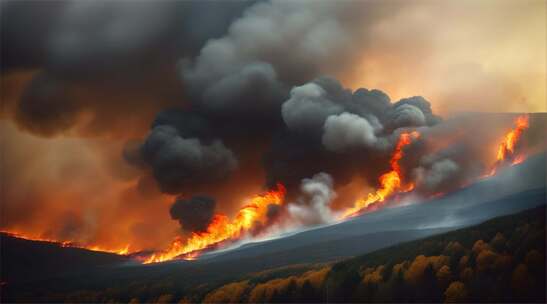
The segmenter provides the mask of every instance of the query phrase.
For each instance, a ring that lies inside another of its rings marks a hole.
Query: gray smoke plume
[[[449,185],[454,184],[454,180],[460,172],[459,166],[452,159],[442,159],[431,164],[427,167],[418,167],[413,170],[414,179],[416,182],[416,189],[432,193],[441,191]]]

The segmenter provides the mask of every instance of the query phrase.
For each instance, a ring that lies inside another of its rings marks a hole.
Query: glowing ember
[[[496,157],[496,161],[492,168],[490,172],[487,176],[491,176],[495,174],[498,167],[506,162],[506,161],[511,160],[511,164],[514,165],[522,162],[526,158],[522,155],[516,155],[516,147],[524,131],[529,128],[529,115],[520,115],[514,120],[515,127],[508,132],[504,137],[498,148]]]
[[[266,216],[269,204],[281,205],[286,191],[284,185],[278,184],[276,189],[257,196],[250,199],[248,204],[241,208],[231,222],[225,215],[216,214],[205,232],[195,232],[185,241],[179,238],[175,239],[167,250],[154,254],[143,262],[146,263],[160,262],[174,259],[182,255],[188,260],[196,259],[199,255],[200,250],[216,245],[224,241],[237,239],[253,228],[257,223],[264,224],[267,220]]]
[[[27,240],[34,241],[39,241],[52,243],[57,244],[61,247],[65,247],[85,249],[91,251],[112,253],[120,255],[127,255],[131,253],[129,249],[129,245],[127,245],[123,248],[116,249],[108,248],[100,246],[92,245],[88,246],[69,241],[62,241],[54,239],[28,235],[22,233],[10,231],[0,231],[2,233],[15,237]]]
[[[402,172],[398,161],[404,156],[403,148],[411,143],[413,139],[419,138],[420,134],[416,131],[411,132],[406,132],[401,134],[393,155],[390,161],[391,166],[391,170],[380,177],[380,188],[373,193],[370,193],[367,197],[359,199],[355,202],[353,207],[348,209],[343,213],[342,218],[346,218],[357,215],[362,210],[378,202],[383,202],[388,197],[397,192],[406,192],[410,191],[414,188],[413,184],[406,185],[403,189],[402,182]]]

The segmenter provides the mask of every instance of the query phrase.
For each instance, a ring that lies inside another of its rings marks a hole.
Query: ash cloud
[[[194,196],[189,199],[181,198],[177,199],[170,209],[170,215],[173,220],[177,220],[180,224],[183,230],[193,232],[202,232],[206,230],[214,215],[214,211],[216,203],[213,198],[206,196]]]

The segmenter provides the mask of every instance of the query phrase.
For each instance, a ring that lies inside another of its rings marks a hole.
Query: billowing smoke
[[[423,164],[428,167],[417,167],[413,172],[416,183],[416,187],[420,190],[424,190],[427,192],[443,191],[447,186],[455,184],[454,180],[458,178],[457,175],[460,171],[459,165],[450,159],[446,158],[432,163],[433,164]]]
[[[351,5],[336,5],[335,3],[321,2],[309,7],[306,2],[274,1],[258,3],[246,10],[244,14],[229,27],[227,35],[221,38],[208,41],[194,61],[181,63],[181,72],[184,83],[196,105],[207,111],[217,112],[224,111],[224,115],[236,115],[252,112],[256,115],[268,115],[270,111],[276,111],[287,96],[288,91],[292,85],[302,83],[319,74],[322,69],[332,63],[332,55],[342,56],[352,50],[351,32],[343,22],[343,17]]]
[[[180,54],[195,56],[208,39],[223,35],[232,21],[237,18],[253,1],[247,1],[216,3],[204,1],[171,1],[159,3],[143,2],[134,3],[115,1],[96,2],[80,1],[35,2],[3,1],[1,10],[2,30],[1,63],[2,77],[25,69],[35,75],[18,100],[5,102],[14,102],[15,121],[28,131],[45,136],[53,136],[63,133],[91,135],[126,134],[133,130],[132,136],[141,136],[154,114],[167,106],[180,104],[183,97],[177,75],[176,64]],[[128,116],[120,120],[119,112]]]
[[[337,197],[333,187],[334,186],[333,181],[331,176],[322,172],[315,175],[311,178],[307,178],[302,181],[301,188],[301,195],[295,202],[288,205],[288,213],[292,219],[302,225],[309,226],[332,222],[334,220],[334,216],[330,204]]]
[[[199,138],[183,138],[174,127],[161,125],[154,128],[141,149],[144,157],[151,165],[153,169],[154,175],[158,181],[162,190],[169,193],[177,193],[186,187],[190,187],[195,184],[214,182],[226,177],[236,168],[237,162],[232,152],[219,140],[213,140],[209,143],[203,143]]]
[[[321,128],[326,118],[331,115],[338,114],[343,111],[342,105],[332,102],[329,98],[327,91],[317,83],[312,82],[292,89],[288,100],[282,104],[282,117],[289,130],[306,134],[321,133]]]
[[[194,196],[190,199],[178,198],[172,206],[171,205],[170,212],[171,218],[179,222],[183,230],[194,232],[205,231],[212,219],[214,214],[215,204],[215,199],[205,196]]]
[[[266,169],[268,173],[268,183],[279,181],[286,183],[289,189],[297,187],[302,179],[309,177],[319,172],[329,172],[338,185],[344,185],[356,175],[362,176],[372,185],[376,185],[378,176],[389,169],[388,160],[399,133],[403,128],[430,127],[442,121],[432,113],[430,104],[424,98],[416,97],[392,103],[386,94],[378,90],[359,89],[353,92],[349,89],[345,89],[335,78],[323,76],[301,86],[294,87],[291,91],[290,97],[283,103],[281,113],[286,129],[278,136],[273,138],[272,146],[266,157]],[[352,166],[346,161],[352,159]]]
[[[345,151],[351,149],[374,146],[378,140],[375,134],[375,131],[371,124],[364,118],[354,114],[348,113],[341,113],[343,114],[329,116],[325,122],[324,127],[324,133],[322,138],[322,142],[326,149],[331,151],[338,152]]]
[[[501,25],[511,29],[512,40],[527,46],[542,40],[544,33],[538,36],[522,35],[519,26],[536,30],[538,9],[509,11],[519,14],[521,22],[506,19],[507,8],[491,10],[465,3],[460,6],[366,1],[251,1],[247,2],[181,1],[155,3],[59,1],[55,2],[5,1],[1,3],[1,97],[4,102],[0,117],[11,121],[8,129],[11,160],[0,160],[11,178],[2,180],[8,190],[7,225],[15,227],[50,227],[40,210],[56,210],[49,223],[78,207],[68,202],[81,201],[76,221],[54,231],[85,231],[86,240],[112,240],[113,235],[154,240],[159,231],[174,231],[166,210],[173,198],[158,193],[181,194],[188,198],[204,192],[218,199],[217,209],[230,215],[248,196],[273,187],[278,181],[286,186],[294,218],[307,225],[327,222],[330,216],[328,209],[345,208],[356,197],[343,193],[349,184],[365,194],[378,186],[378,177],[391,169],[389,161],[400,133],[417,129],[422,136],[403,149],[405,156],[400,162],[405,183],[415,183],[417,193],[427,195],[452,190],[483,174],[501,132],[511,121],[511,117],[479,118],[460,117],[442,120],[436,115],[439,109],[475,109],[478,100],[497,112],[504,104],[527,106],[529,100],[545,100],[535,85],[532,91],[514,81],[545,83],[543,65],[518,62],[513,65],[491,63],[486,67],[476,63],[465,47],[486,50],[474,54],[506,59],[506,44],[492,43],[489,32],[498,33]],[[210,221],[206,198],[187,199],[196,209],[182,207],[173,217],[181,222],[185,230],[201,230]],[[273,223],[289,210],[273,204],[266,215]],[[466,11],[464,20],[440,13],[451,9]],[[447,31],[465,39],[455,45],[445,39]],[[529,55],[544,63],[544,46]],[[65,189],[64,179],[73,182],[69,194],[51,189]],[[532,130],[537,122],[533,121],[529,133],[542,138],[544,131]],[[30,172],[43,169],[47,182]],[[120,157],[121,145],[127,142],[122,156],[134,167],[130,168]],[[477,39],[465,34],[471,28],[478,29]],[[55,137],[49,145],[37,137]],[[440,27],[429,26],[441,15]],[[22,220],[20,214],[44,220]],[[81,171],[77,181],[68,172]],[[30,157],[32,151],[45,151],[49,152]],[[95,195],[106,187],[112,188],[103,195]],[[140,247],[159,245],[143,241]],[[496,66],[506,74],[496,74]]]

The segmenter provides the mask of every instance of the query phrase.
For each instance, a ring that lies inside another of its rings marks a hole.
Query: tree
[[[463,283],[459,281],[455,281],[450,284],[446,290],[444,294],[446,303],[453,303],[466,302],[468,297],[468,293],[464,283]]]

